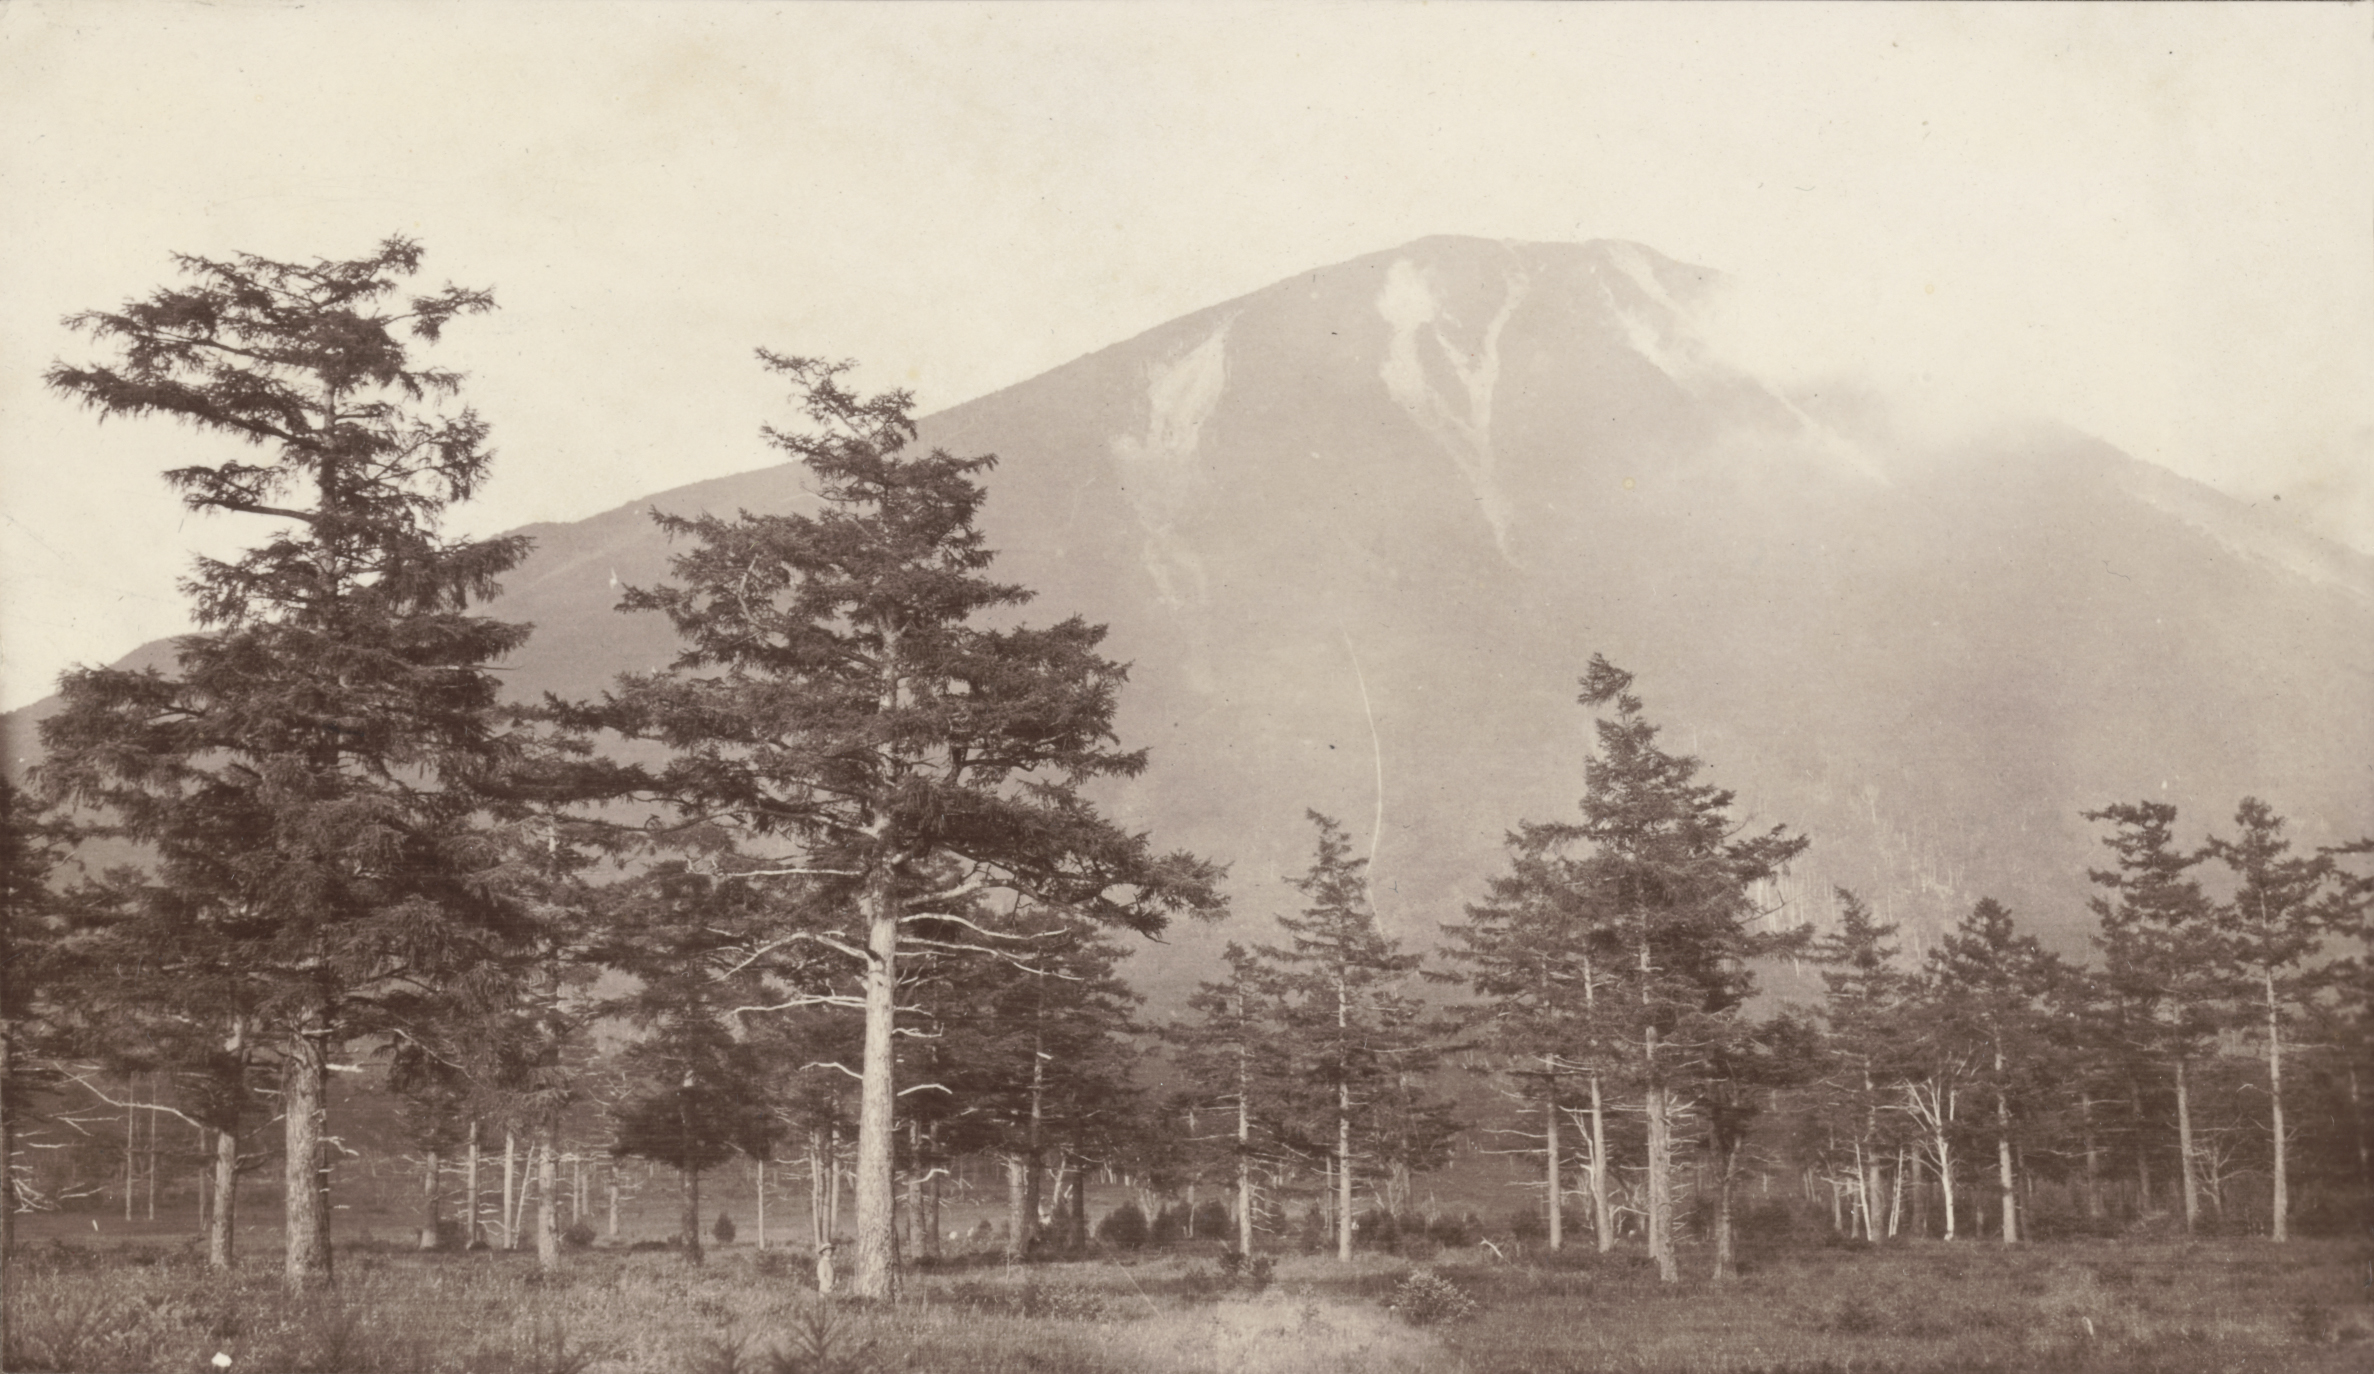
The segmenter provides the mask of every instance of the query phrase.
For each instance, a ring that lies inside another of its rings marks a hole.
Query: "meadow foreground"
[[[1884,1251],[1802,1248],[1759,1257],[1735,1285],[1661,1285],[1635,1256],[1573,1254],[1503,1262],[1483,1248],[1447,1250],[1425,1266],[1387,1256],[1279,1258],[1264,1274],[1232,1271],[1215,1251],[1151,1253],[1021,1267],[955,1262],[911,1273],[898,1305],[819,1304],[795,1252],[728,1247],[697,1268],[670,1252],[579,1251],[559,1276],[541,1276],[527,1256],[426,1254],[360,1245],[340,1251],[338,1288],[304,1301],[285,1296],[267,1256],[229,1276],[210,1275],[181,1252],[32,1246],[10,1273],[11,1371],[451,1371],[455,1374],[830,1374],[907,1370],[1080,1374],[1191,1371],[1501,1374],[1610,1370],[1710,1374],[1762,1371],[2358,1371],[2374,1353],[2364,1250],[2342,1242],[2220,1242],[2072,1243],[2012,1249],[1927,1243]]]

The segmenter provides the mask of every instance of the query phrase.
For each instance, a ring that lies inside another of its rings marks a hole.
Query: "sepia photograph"
[[[788,0],[0,0],[0,1370],[281,1374],[2060,1374],[2354,1373],[2374,1365],[2374,4],[819,3]]]

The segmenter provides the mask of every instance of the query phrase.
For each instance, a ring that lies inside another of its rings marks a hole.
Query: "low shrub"
[[[1190,1214],[1183,1205],[1173,1204],[1162,1207],[1150,1224],[1149,1241],[1156,1245],[1170,1245],[1186,1239],[1187,1222]]]
[[[731,1244],[737,1233],[737,1229],[729,1214],[721,1211],[712,1227],[712,1234],[719,1244]]]
[[[1196,1207],[1193,1212],[1192,1237],[1201,1239],[1224,1238],[1233,1230],[1234,1220],[1229,1207],[1224,1203],[1217,1200],[1207,1200]]]
[[[1419,1270],[1410,1273],[1393,1289],[1387,1300],[1387,1307],[1408,1324],[1423,1327],[1466,1320],[1481,1310],[1475,1299],[1450,1281],[1431,1271]]]
[[[577,1219],[561,1231],[559,1237],[562,1243],[570,1248],[580,1250],[590,1248],[594,1243],[597,1237],[595,1229],[583,1219]]]
[[[1096,1228],[1096,1238],[1105,1244],[1124,1249],[1142,1248],[1149,1240],[1150,1226],[1142,1210],[1134,1202],[1125,1202],[1101,1218]]]

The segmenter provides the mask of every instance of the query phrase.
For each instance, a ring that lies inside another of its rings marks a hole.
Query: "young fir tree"
[[[2213,926],[2211,905],[2190,872],[2205,856],[2177,851],[2173,835],[2176,807],[2148,800],[2084,813],[2086,820],[2107,821],[2115,828],[2102,842],[2118,856],[2115,870],[2089,870],[2090,881],[2110,891],[2089,900],[2100,927],[2093,939],[2104,958],[2100,979],[2116,1030],[2123,1030],[2131,1052],[2165,1067],[2173,1084],[2181,1196],[2187,1233],[2198,1226],[2201,1198],[2193,1115],[2193,1071],[2213,1049],[2231,992],[2231,963],[2224,934]]]
[[[1930,1036],[1959,1044],[1963,1061],[1975,1066],[1970,1080],[1991,1108],[2001,1222],[1998,1238],[2006,1245],[2019,1241],[2016,1156],[2023,1129],[2022,1100],[2034,1082],[2049,1041],[2048,998],[2066,974],[2065,966],[2029,935],[2018,934],[2011,912],[1987,897],[1931,952],[1924,971],[1920,1014]]]
[[[918,1092],[939,1102],[910,1112],[944,1119],[951,1146],[991,1154],[1003,1162],[1007,1177],[1006,1249],[1009,1260],[1020,1261],[1045,1246],[1070,1250],[1084,1243],[1081,1188],[1086,1162],[1107,1152],[1136,1101],[1132,1036],[1138,997],[1116,973],[1125,949],[1097,932],[1065,928],[1026,912],[990,928],[1008,934],[1035,927],[1045,933],[1022,950],[959,960],[943,956],[915,999],[917,1028],[928,1032],[910,1050]]]
[[[1583,704],[1615,707],[1615,716],[1597,721],[1598,755],[1588,764],[1579,835],[1593,847],[1578,873],[1584,889],[1615,930],[1621,955],[1614,992],[1626,1018],[1630,1075],[1641,1089],[1647,1130],[1646,1207],[1649,1251],[1667,1283],[1680,1278],[1673,1240],[1673,1134],[1678,1102],[1709,1064],[1710,1054],[1745,1032],[1741,1010],[1755,990],[1751,962],[1799,947],[1809,932],[1764,930],[1755,892],[1803,850],[1807,841],[1778,826],[1760,834],[1741,834],[1730,817],[1733,793],[1696,781],[1702,761],[1663,750],[1626,673],[1595,654],[1581,683]]]
[[[1595,1243],[1603,1253],[1615,1243],[1607,1163],[1606,1094],[1611,1076],[1621,1073],[1620,1051],[1630,1023],[1608,991],[1623,955],[1610,911],[1592,901],[1571,851],[1581,837],[1578,826],[1523,822],[1508,838],[1510,870],[1490,881],[1486,901],[1467,907],[1468,921],[1443,925],[1453,942],[1447,953],[1467,966],[1465,980],[1482,999],[1476,1006],[1479,1034],[1541,1113],[1548,1246],[1563,1248],[1563,1124],[1571,1114],[1586,1121],[1584,1147]]]
[[[2320,957],[2333,910],[2326,888],[2336,875],[2333,854],[2293,855],[2283,819],[2255,796],[2239,803],[2235,818],[2237,836],[2231,841],[2212,836],[2202,853],[2227,868],[2235,883],[2232,895],[2213,912],[2238,980],[2237,1018],[2246,1009],[2263,1038],[2268,1074],[2267,1092],[2272,1160],[2271,1238],[2281,1243],[2289,1237],[2290,1187],[2283,1076],[2287,1047],[2285,1031],[2336,971]]]
[[[1313,811],[1306,813],[1317,832],[1313,862],[1303,875],[1289,880],[1307,903],[1297,915],[1278,918],[1291,940],[1286,947],[1258,947],[1265,978],[1278,992],[1281,1023],[1295,1049],[1298,1077],[1324,1094],[1324,1106],[1306,1102],[1304,1112],[1323,1121],[1336,1193],[1334,1204],[1338,1259],[1349,1262],[1353,1247],[1355,1161],[1365,1159],[1367,1170],[1388,1171],[1411,1142],[1393,1139],[1382,1109],[1399,1073],[1424,1072],[1429,1035],[1418,1019],[1415,1000],[1401,990],[1422,961],[1379,932],[1368,896],[1367,861],[1354,856],[1338,822]]]
[[[1761,1023],[1743,1020],[1708,1046],[1698,1088],[1707,1126],[1705,1146],[1714,1163],[1716,1190],[1712,1218],[1713,1282],[1724,1283],[1737,1279],[1734,1214],[1741,1159],[1752,1129],[1778,1095],[1808,1083],[1820,1072],[1824,1057],[1819,1028],[1795,1011],[1785,1011]]]
[[[108,416],[163,416],[249,446],[233,456],[208,451],[164,475],[193,512],[248,514],[269,523],[265,540],[231,562],[201,559],[185,585],[203,634],[180,640],[176,672],[77,669],[61,680],[62,709],[43,725],[45,789],[108,814],[122,833],[151,847],[164,874],[214,873],[192,898],[237,946],[236,964],[261,985],[254,1015],[280,1061],[286,1133],[287,1277],[293,1287],[329,1281],[328,1210],[318,1179],[326,1073],[338,1047],[507,937],[511,914],[475,877],[490,860],[477,830],[481,782],[505,757],[490,664],[518,648],[528,631],[470,613],[528,548],[524,539],[449,540],[438,533],[441,514],[473,494],[487,474],[486,427],[469,409],[445,409],[460,375],[414,362],[406,337],[432,343],[452,320],[493,308],[487,292],[457,288],[401,298],[421,250],[398,237],[365,259],[292,263],[254,257],[176,259],[189,283],[68,323],[120,349],[114,362],[50,368],[49,387]]]
[[[1897,1048],[1905,1035],[1904,1014],[1915,980],[1897,964],[1898,948],[1890,942],[1898,927],[1880,923],[1855,893],[1838,887],[1839,926],[1812,943],[1808,957],[1823,966],[1825,1041],[1831,1071],[1819,1083],[1819,1099],[1834,1125],[1843,1124],[1847,1147],[1845,1161],[1853,1176],[1854,1217],[1866,1239],[1878,1244],[1892,1233],[1892,1225],[1879,1214],[1891,1154],[1901,1176],[1904,1152],[1888,1130],[1896,1114],[1883,1112],[1898,1093]]]
[[[1290,1053],[1260,958],[1232,941],[1224,949],[1225,978],[1201,983],[1185,1005],[1197,1019],[1166,1027],[1172,1059],[1187,1087],[1188,1101],[1211,1110],[1226,1123],[1216,1135],[1226,1144],[1227,1172],[1235,1198],[1236,1250],[1248,1256],[1254,1253],[1257,1208],[1254,1183],[1263,1163],[1274,1163],[1278,1155],[1276,1123],[1284,1113],[1290,1086],[1285,1068]]]
[[[614,1113],[614,1156],[646,1158],[678,1171],[681,1185],[680,1240],[689,1264],[704,1263],[700,1178],[740,1152],[757,1159],[769,1151],[774,1124],[758,1088],[763,1071],[750,1045],[735,1042],[722,1024],[696,1011],[668,1014],[620,1058],[635,1087]]]
[[[667,613],[685,644],[671,670],[629,677],[586,719],[672,751],[658,782],[690,814],[727,820],[756,845],[773,844],[811,890],[797,910],[833,916],[783,934],[844,953],[860,978],[865,1031],[857,1144],[854,1294],[877,1299],[892,1295],[896,1029],[901,962],[925,938],[958,950],[980,902],[999,893],[1073,920],[1154,933],[1178,912],[1217,910],[1216,869],[1183,853],[1164,857],[1102,816],[1080,791],[1090,780],[1139,773],[1145,755],[1118,748],[1111,725],[1125,669],[1096,652],[1105,631],[1075,618],[1047,628],[987,628],[978,619],[1028,601],[1028,590],[984,575],[993,556],[975,525],[991,458],[908,453],[916,432],[906,392],[860,398],[839,384],[846,365],[760,353],[767,368],[790,379],[815,433],[766,433],[805,465],[825,508],[816,516],[657,517],[665,530],[694,544],[672,562],[676,584],[629,592],[623,607]]]

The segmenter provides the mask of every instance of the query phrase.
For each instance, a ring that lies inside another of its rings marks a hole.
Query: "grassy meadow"
[[[1752,1252],[1737,1283],[1661,1285],[1637,1252],[1497,1255],[1487,1246],[1445,1248],[1424,1263],[1365,1253],[1349,1267],[1319,1256],[1280,1256],[1261,1274],[1232,1271],[1212,1242],[1012,1268],[983,1253],[911,1270],[902,1302],[886,1308],[817,1301],[803,1251],[727,1244],[696,1268],[673,1251],[599,1246],[570,1252],[564,1273],[546,1277],[524,1252],[424,1253],[392,1239],[342,1244],[335,1291],[299,1301],[281,1293],[273,1253],[258,1244],[236,1274],[208,1274],[193,1248],[52,1228],[24,1246],[8,1277],[11,1371],[453,1371],[457,1374],[851,1374],[911,1370],[1052,1374],[1193,1371],[1491,1374],[1965,1371],[2363,1371],[2374,1366],[2367,1248],[2336,1240],[2082,1241],[2016,1247],[1919,1241],[1881,1250],[1811,1244]]]

